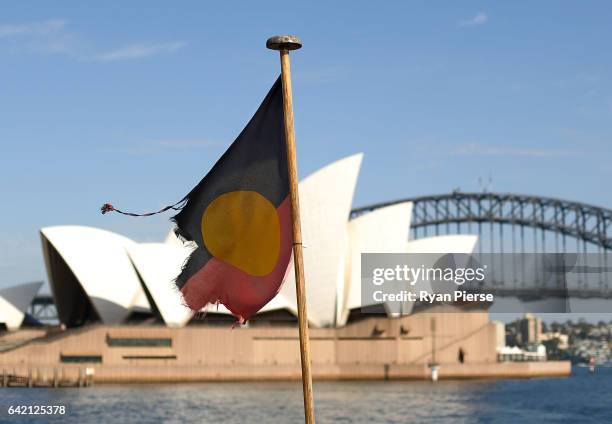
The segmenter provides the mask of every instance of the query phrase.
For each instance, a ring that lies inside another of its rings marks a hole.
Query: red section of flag
[[[280,250],[277,264],[271,273],[262,277],[252,276],[237,268],[213,257],[198,271],[191,277],[181,289],[186,305],[193,310],[199,310],[209,303],[213,304],[220,303],[226,306],[242,323],[246,321],[267,303],[277,294],[284,279],[291,256],[292,250],[292,235],[290,201],[287,197],[277,209],[280,227]]]

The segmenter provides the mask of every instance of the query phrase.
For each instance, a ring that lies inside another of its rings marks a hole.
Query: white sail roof
[[[384,207],[362,215],[350,221],[348,227],[350,243],[347,250],[347,262],[344,288],[340,303],[338,301],[339,315],[338,325],[345,324],[351,309],[359,308],[366,305],[362,304],[361,297],[361,253],[404,253],[409,232],[412,207],[411,201],[397,204]]]
[[[75,289],[64,285],[66,280],[53,271],[58,269],[54,261],[63,260],[68,267],[91,302],[100,319],[105,323],[121,323],[135,307],[148,307],[138,276],[127,254],[126,249],[135,245],[133,241],[120,235],[101,229],[82,226],[57,226],[44,228],[41,231],[49,280],[58,311],[62,315],[70,315],[70,311],[65,310],[78,307],[78,303],[67,299],[77,294],[67,292]],[[59,254],[60,258],[53,254],[45,243],[49,243],[52,248]]]
[[[182,266],[190,254],[191,249],[179,245],[164,243],[146,243],[144,244],[135,244],[128,246],[127,251],[145,286],[153,310],[157,310],[163,320],[168,326],[179,327],[185,325],[193,315],[192,311],[185,306],[179,291],[174,284],[174,280],[180,272]]]
[[[306,288],[309,320],[314,324],[319,326],[332,325],[336,322],[336,307],[338,288],[344,286],[344,258],[348,243],[347,228],[354,192],[363,154],[357,154],[337,161],[319,170],[299,182],[300,208],[303,239]],[[296,305],[295,280],[292,261],[289,272],[280,292],[289,302]]]
[[[20,327],[25,317],[25,315],[34,297],[35,297],[43,283],[41,282],[34,282],[0,289],[0,323],[4,323],[8,330],[15,330]]]

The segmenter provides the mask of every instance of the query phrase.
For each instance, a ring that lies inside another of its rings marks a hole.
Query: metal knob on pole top
[[[299,37],[292,35],[281,35],[277,36],[274,36],[268,39],[265,46],[269,49],[282,51],[283,50],[288,51],[300,49],[302,47],[302,43]]]

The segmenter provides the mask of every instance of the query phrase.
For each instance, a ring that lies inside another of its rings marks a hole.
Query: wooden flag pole
[[[304,276],[303,253],[301,230],[298,185],[297,166],[295,142],[290,63],[289,51],[301,48],[302,44],[299,38],[295,36],[285,35],[273,37],[267,40],[266,47],[280,52],[282,87],[283,91],[284,119],[287,150],[287,156],[289,180],[289,191],[292,215],[293,245],[294,264],[296,284],[301,361],[305,420],[306,424],[315,424],[310,353],[307,314],[306,298]]]

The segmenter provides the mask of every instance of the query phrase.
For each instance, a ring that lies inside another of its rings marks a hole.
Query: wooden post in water
[[[431,380],[434,382],[438,380],[439,365],[436,360],[436,317],[432,317],[430,322],[431,326],[431,332],[432,354],[432,360],[430,364],[431,376]]]
[[[281,72],[283,95],[284,120],[287,149],[287,156],[289,180],[289,192],[292,215],[293,248],[297,303],[302,373],[303,393],[305,420],[306,424],[315,424],[310,354],[305,284],[299,202],[297,165],[295,141],[290,62],[289,51],[296,50],[302,47],[299,37],[288,35],[270,37],[266,43],[266,47],[280,52]]]
[[[432,363],[436,365],[436,322],[435,318],[431,318],[430,327],[431,325],[431,334],[432,354]]]

